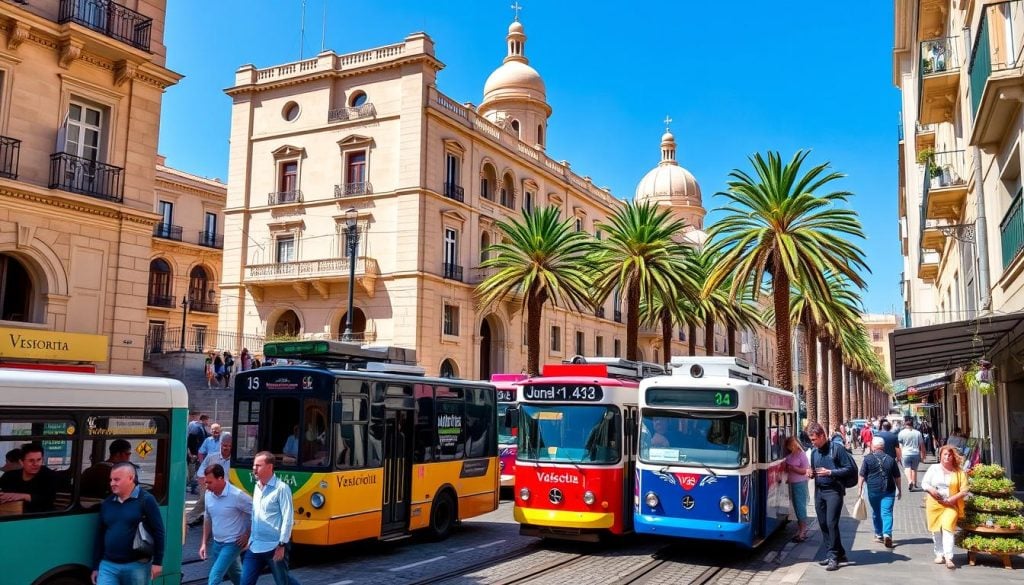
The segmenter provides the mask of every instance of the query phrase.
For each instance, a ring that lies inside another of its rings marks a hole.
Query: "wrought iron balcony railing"
[[[182,241],[182,228],[183,227],[167,223],[159,223],[154,226],[153,236],[156,237],[178,241]]]
[[[1001,243],[1003,264],[1004,268],[1010,265],[1024,247],[1024,206],[1022,206],[1022,195],[1024,191],[1019,189],[1013,199],[1008,210],[1000,224]]]
[[[199,234],[197,243],[202,246],[219,249],[223,249],[223,235],[220,235],[215,232],[200,231]]]
[[[972,113],[977,116],[987,81],[994,73],[1019,67],[1024,53],[1024,3],[1019,0],[1011,0],[1005,2],[991,3],[983,7],[972,48],[968,70]]]
[[[152,19],[110,0],[60,0],[58,24],[73,22],[145,51],[150,51]]]
[[[147,304],[150,306],[172,308],[176,307],[176,300],[174,296],[167,295],[153,294],[152,293],[148,296],[148,300]]]
[[[60,152],[51,155],[49,189],[59,189],[110,201],[119,202],[123,201],[123,187],[122,168],[91,160],[67,153]]]
[[[335,198],[342,198],[348,196],[366,195],[372,193],[372,186],[370,182],[366,181],[360,182],[351,182],[334,186],[334,194]]]
[[[0,176],[11,179],[17,179],[20,154],[20,149],[21,141],[16,139],[3,136],[0,136]]]
[[[463,268],[461,265],[449,263],[443,263],[443,272],[444,278],[460,281],[463,281]]]
[[[375,106],[371,103],[366,103],[360,106],[336,108],[328,111],[328,123],[352,120],[376,116]]]
[[[289,191],[282,191],[272,192],[268,194],[268,205],[274,205],[300,203],[303,201],[303,195],[301,190],[293,190]]]
[[[212,313],[218,313],[218,303],[215,302],[191,300],[189,307],[192,312]]]
[[[444,193],[445,197],[461,202],[464,202],[464,188],[454,183],[445,182],[444,187]]]

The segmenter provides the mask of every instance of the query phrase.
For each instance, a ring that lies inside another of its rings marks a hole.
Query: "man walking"
[[[912,420],[908,419],[904,421],[904,428],[899,432],[898,437],[902,454],[902,462],[908,476],[908,490],[912,492],[917,488],[917,469],[921,461],[921,455],[924,451],[925,447],[923,436],[920,431],[916,430],[913,426]]]
[[[208,578],[208,585],[219,585],[226,577],[235,585],[240,585],[242,551],[249,539],[252,510],[252,499],[244,492],[227,482],[224,468],[219,464],[215,463],[205,467],[204,480],[206,486],[204,522],[202,540],[199,552],[200,559],[212,558],[213,562]]]
[[[229,433],[223,433],[218,442],[219,451],[205,456],[199,466],[195,479],[199,481],[199,496],[194,507],[186,516],[186,523],[190,526],[198,525],[203,521],[206,499],[206,484],[205,480],[206,470],[211,466],[217,464],[221,466],[226,474],[230,471],[230,456],[232,444],[232,439]]]
[[[190,414],[194,417],[189,423],[187,427],[187,451],[188,473],[188,485],[191,493],[196,495],[198,486],[194,478],[199,463],[198,450],[208,436],[207,426],[209,418],[207,415],[194,412]]]
[[[845,448],[829,440],[823,427],[818,423],[812,423],[807,427],[812,444],[810,464],[807,474],[815,483],[815,508],[820,528],[827,551],[826,557],[818,562],[829,571],[837,571],[839,563],[847,561],[846,551],[842,544],[839,524],[845,494],[844,479],[856,477],[857,469],[853,458]]]
[[[255,585],[260,573],[264,567],[269,567],[276,585],[297,585],[297,581],[288,574],[288,552],[293,524],[292,498],[291,489],[274,475],[274,453],[262,451],[256,454],[253,463],[253,472],[256,478],[253,490],[253,502],[249,550],[243,562],[242,573],[242,585]]]
[[[96,535],[93,569],[90,580],[96,585],[120,585],[124,583],[141,584],[149,582],[161,573],[164,551],[165,532],[157,501],[154,497],[137,485],[135,466],[128,461],[114,464],[110,477],[110,486],[112,494],[101,502]],[[141,521],[153,540],[153,557],[141,557],[134,551],[134,540]]]
[[[860,469],[859,494],[862,495],[867,485],[868,500],[872,508],[872,516],[874,531],[875,542],[883,542],[885,547],[893,548],[893,509],[895,501],[901,498],[901,487],[900,472],[895,459],[886,454],[884,450],[885,441],[880,437],[876,437],[870,442],[871,453],[865,456]]]

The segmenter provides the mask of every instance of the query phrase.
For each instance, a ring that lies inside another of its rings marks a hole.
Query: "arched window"
[[[457,366],[453,361],[449,359],[445,359],[441,364],[439,372],[439,376],[443,378],[457,378]]]
[[[202,266],[197,266],[191,269],[188,295],[191,303],[198,304],[203,304],[208,302],[212,302],[213,298],[207,298],[208,291],[212,294],[212,290],[209,286],[209,279],[206,271]]]
[[[481,234],[480,245],[480,258],[481,262],[485,261],[490,257],[488,249],[490,245],[490,235],[488,232],[484,232]]]
[[[365,338],[367,322],[366,316],[360,308],[354,307],[351,327],[351,331],[353,336],[353,341],[372,341]],[[338,332],[339,338],[341,340],[347,325],[347,313],[341,317],[338,326]]]
[[[507,174],[503,177],[500,195],[500,204],[509,208],[514,208],[515,198],[515,181],[511,174]]]
[[[281,337],[290,337],[298,335],[301,327],[297,314],[291,310],[286,310],[276,321],[273,330],[274,336]]]
[[[149,275],[148,304],[152,306],[175,307],[175,300],[172,295],[171,290],[171,279],[172,275],[170,266],[165,260],[158,258],[151,261]]]
[[[538,124],[537,129],[537,144],[543,147],[544,143],[544,129],[542,124]]]
[[[495,191],[497,187],[497,175],[494,166],[486,162],[483,166],[481,180],[481,191],[480,193],[483,198],[493,201],[495,198]]]
[[[521,137],[520,129],[520,125],[519,121],[514,119],[511,123],[511,128],[514,133],[517,137]]]
[[[32,322],[32,312],[33,284],[26,268],[16,258],[0,253],[0,320],[27,322]]]

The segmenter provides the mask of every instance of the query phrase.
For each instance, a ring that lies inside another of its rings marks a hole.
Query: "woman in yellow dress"
[[[960,457],[955,447],[946,444],[938,452],[939,463],[930,467],[923,480],[921,486],[926,493],[926,518],[928,530],[932,533],[936,565],[944,563],[948,569],[955,569],[953,554],[954,535],[957,528],[957,521],[964,516],[964,500],[969,496],[967,475],[962,471]]]

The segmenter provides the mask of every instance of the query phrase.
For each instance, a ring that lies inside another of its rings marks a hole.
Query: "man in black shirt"
[[[819,563],[825,566],[827,571],[834,571],[838,569],[838,564],[847,561],[846,551],[842,544],[839,524],[845,493],[843,478],[857,478],[857,469],[853,458],[843,446],[830,442],[823,427],[817,423],[811,423],[807,429],[813,446],[807,476],[815,482],[815,509],[827,554]]]
[[[43,465],[44,452],[42,446],[36,443],[32,443],[22,446],[22,470],[6,473],[0,478],[0,503],[4,503],[20,501],[24,502],[22,510],[26,513],[35,513],[52,511],[57,489],[57,480],[55,472]]]

